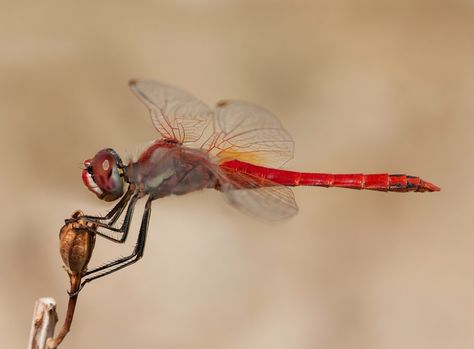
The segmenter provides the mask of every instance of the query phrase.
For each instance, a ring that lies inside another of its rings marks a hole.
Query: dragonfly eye
[[[115,151],[111,149],[105,149],[98,152],[93,159],[84,161],[85,167],[83,171],[83,180],[88,189],[97,195],[101,199],[107,201],[113,201],[122,196],[124,191],[123,166],[121,159]]]

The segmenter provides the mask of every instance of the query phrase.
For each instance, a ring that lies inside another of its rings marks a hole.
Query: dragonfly
[[[212,109],[194,96],[176,87],[152,80],[132,80],[128,83],[132,91],[148,109],[159,137],[140,154],[137,160],[130,160],[126,165],[115,150],[108,148],[101,150],[92,158],[84,161],[82,176],[85,186],[100,199],[108,202],[119,201],[105,216],[84,216],[80,218],[92,222],[106,231],[96,233],[119,244],[126,241],[137,201],[146,197],[144,209],[135,247],[132,253],[86,272],[80,288],[91,281],[117,271],[138,261],[144,253],[153,200],[172,195],[181,195],[209,188],[220,191],[231,205],[248,214],[272,221],[286,219],[296,214],[298,209],[291,187],[298,186],[314,186],[372,190],[386,192],[439,192],[439,187],[416,176],[400,174],[340,174],[312,173],[285,170],[280,167],[293,157],[294,141],[279,121],[270,111],[249,102],[234,100],[221,101]],[[122,216],[121,224],[117,223]]]

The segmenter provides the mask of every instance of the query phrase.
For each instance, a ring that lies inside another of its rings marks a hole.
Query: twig
[[[55,328],[58,318],[56,311],[56,301],[52,298],[41,298],[36,301],[34,310],[29,340],[28,349],[45,349],[46,343],[48,338],[53,337]]]
[[[56,349],[63,340],[67,334],[70,330],[72,321],[73,320],[74,312],[77,302],[78,294],[76,293],[79,289],[81,279],[77,277],[70,277],[71,287],[70,292],[73,294],[69,298],[68,306],[65,319],[62,327],[60,331],[56,337],[49,339],[47,344],[46,349]]]

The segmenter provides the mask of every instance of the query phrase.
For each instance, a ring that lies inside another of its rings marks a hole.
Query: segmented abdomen
[[[416,176],[400,174],[395,174],[391,175],[386,173],[380,174],[336,174],[314,173],[308,173],[268,168],[247,163],[236,160],[233,160],[219,165],[228,171],[231,170],[250,175],[255,178],[262,178],[262,185],[270,185],[274,183],[286,186],[312,186],[335,187],[383,191],[404,192],[414,191],[418,192],[433,191],[438,191],[441,189],[433,184],[425,181]]]

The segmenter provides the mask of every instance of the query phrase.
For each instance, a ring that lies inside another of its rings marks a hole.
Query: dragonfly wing
[[[247,102],[239,101],[224,101],[218,103],[214,111],[215,116],[214,123],[214,128],[218,130],[212,144],[208,145],[208,149],[218,157],[221,163],[235,159],[246,162],[252,163],[258,165],[280,167],[289,160],[293,158],[294,143],[291,136],[283,127],[277,118],[270,112],[256,105]]]
[[[292,191],[289,187],[282,186],[268,180],[251,176],[237,172],[228,173],[219,181],[222,183],[221,190],[224,194],[227,202],[248,215],[263,219],[269,221],[277,221],[289,218],[298,212],[298,208]]]
[[[213,111],[204,103],[186,92],[172,86],[167,85],[157,81],[147,80],[132,80],[129,84],[131,89],[134,93],[147,107],[150,111],[152,120],[155,127],[163,138],[175,140],[181,143],[191,143],[196,142],[202,138],[204,132],[213,119]]]

